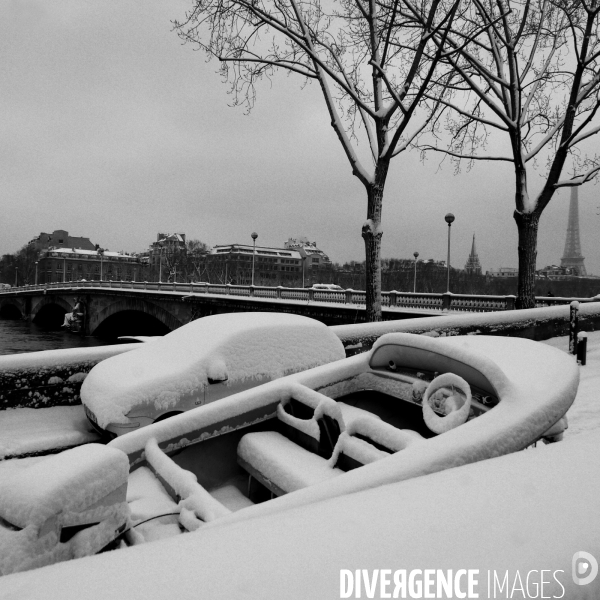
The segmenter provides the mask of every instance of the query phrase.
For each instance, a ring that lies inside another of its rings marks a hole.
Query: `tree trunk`
[[[530,213],[520,213],[515,211],[513,216],[517,224],[518,232],[518,257],[519,261],[518,282],[518,288],[516,302],[516,309],[535,308],[536,304],[535,295],[535,278],[537,251],[537,243],[538,227],[540,215],[536,212]]]
[[[362,226],[362,234],[365,244],[365,266],[366,322],[382,321],[381,286],[381,239],[382,235],[381,224],[381,218],[383,194],[389,163],[380,164],[376,167],[375,182],[367,188],[368,202],[367,220]]]

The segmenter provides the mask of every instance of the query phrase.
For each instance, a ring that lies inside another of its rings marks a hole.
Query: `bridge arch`
[[[19,302],[12,299],[5,299],[0,302],[0,318],[5,319],[22,319],[24,315],[23,312],[23,308]]]
[[[73,306],[66,300],[63,297],[56,295],[44,296],[32,307],[31,314],[31,321],[43,327],[54,329],[60,328],[64,321],[64,317],[67,312],[72,312]]]
[[[183,325],[181,321],[168,311],[157,305],[140,298],[126,298],[112,303],[98,311],[90,311],[89,334],[105,337],[116,337],[120,335],[163,335]]]

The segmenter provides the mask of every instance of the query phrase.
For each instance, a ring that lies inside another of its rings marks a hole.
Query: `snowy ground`
[[[588,333],[587,364],[580,368],[580,382],[577,395],[572,407],[567,413],[569,428],[565,434],[565,438],[587,431],[600,429],[600,331]],[[549,339],[543,343],[568,352],[568,336]]]

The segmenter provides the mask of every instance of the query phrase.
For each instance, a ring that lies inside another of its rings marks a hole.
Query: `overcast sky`
[[[364,259],[364,248],[360,232],[367,213],[365,190],[353,175],[329,122],[317,84],[301,89],[301,79],[282,75],[260,86],[255,110],[246,116],[242,108],[231,108],[227,88],[216,72],[218,65],[179,41],[170,20],[181,19],[192,0],[95,2],[83,0],[4,0],[0,6],[1,83],[0,88],[0,171],[1,217],[0,254],[13,252],[41,232],[63,229],[113,250],[143,251],[160,232],[181,232],[210,244],[251,243],[250,232],[258,232],[258,244],[281,246],[288,237],[303,235],[314,241],[336,262]],[[449,164],[438,170],[439,155],[422,164],[416,154],[402,154],[393,165],[383,201],[383,257],[411,257],[415,250],[424,258],[446,259],[447,228],[443,216],[450,211],[457,217],[452,229],[452,265],[464,266],[474,233],[483,270],[517,265],[517,245],[511,168],[507,165],[479,163],[471,172],[455,176]],[[543,213],[539,235],[538,267],[560,262],[566,238],[569,190],[562,190]],[[596,242],[600,216],[600,187],[590,184],[580,189],[580,220],[582,248],[588,272],[600,274],[600,245]]]

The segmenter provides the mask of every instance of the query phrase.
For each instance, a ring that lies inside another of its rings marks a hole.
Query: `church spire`
[[[478,256],[476,249],[475,240],[475,233],[473,236],[472,247],[467,261],[465,265],[465,271],[469,274],[478,274],[480,275],[482,271]]]

